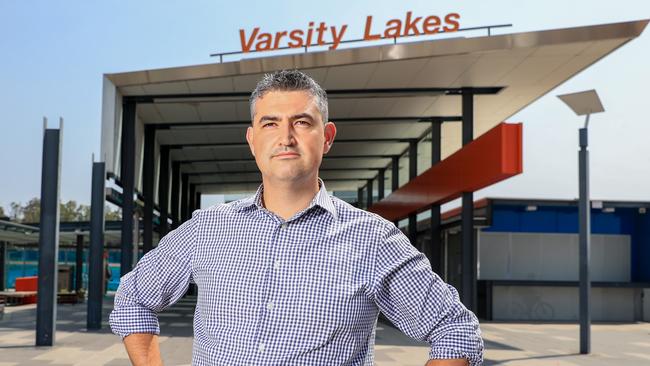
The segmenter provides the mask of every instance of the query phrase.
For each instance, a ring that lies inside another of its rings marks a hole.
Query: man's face
[[[251,151],[264,178],[273,181],[303,181],[307,183],[316,177],[324,154],[328,152],[336,134],[336,128],[332,122],[323,123],[321,114],[313,97],[308,91],[270,91],[256,101],[254,118],[252,126],[247,129],[246,137]]]

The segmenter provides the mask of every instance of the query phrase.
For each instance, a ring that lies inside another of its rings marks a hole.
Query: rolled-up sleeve
[[[433,271],[427,257],[413,247],[405,235],[392,224],[387,224],[383,235],[377,247],[372,284],[372,292],[378,307],[389,320],[404,333],[414,339],[428,342],[431,346],[429,359],[467,358],[471,366],[482,364],[484,347],[477,317],[460,302],[458,293],[454,287],[447,284]]]
[[[184,295],[192,279],[191,270],[192,257],[196,239],[197,211],[192,218],[164,237],[157,247],[143,256],[132,271],[121,277],[119,286],[114,301],[114,308],[110,315],[109,320],[112,331],[123,338],[132,333],[143,333],[160,334],[157,313],[173,304]]]

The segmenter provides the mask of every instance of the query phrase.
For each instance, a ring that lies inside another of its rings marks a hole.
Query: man
[[[483,345],[476,317],[460,303],[456,290],[433,273],[428,261],[393,224],[376,215],[356,208],[328,194],[318,175],[322,157],[331,149],[337,129],[328,119],[327,96],[321,87],[307,75],[295,70],[278,72],[264,76],[250,97],[252,124],[245,135],[262,175],[263,183],[253,197],[193,212],[192,218],[162,239],[158,247],[144,256],[133,270],[121,279],[110,321],[113,331],[122,337],[133,365],[162,365],[157,338],[159,328],[156,314],[179,299],[192,281],[198,285],[198,293],[194,322],[192,365],[372,365],[376,323],[379,310],[408,336],[431,343],[428,365],[481,365]]]

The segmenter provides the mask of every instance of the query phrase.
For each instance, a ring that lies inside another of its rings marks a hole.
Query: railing
[[[309,47],[321,47],[334,44],[334,42],[328,42],[322,44],[308,45],[300,47],[291,47],[287,46],[281,47],[271,50],[264,50],[260,51],[256,50],[252,50],[248,52],[236,51],[210,54],[210,57],[219,57],[219,63],[223,63],[223,56],[230,56],[240,54],[262,52],[267,52],[271,51],[304,48],[305,53],[308,52]],[[439,32],[436,34],[453,33],[466,31],[487,30],[487,35],[492,36],[492,29],[499,28],[512,27],[512,24],[500,24],[498,25],[493,25],[462,28],[452,32],[446,31]],[[370,40],[373,41],[389,39],[393,39],[393,44],[397,44],[398,38],[403,38],[419,36],[425,36],[431,34],[411,34],[398,37],[381,37],[377,39]],[[354,39],[352,40],[339,41],[340,44],[362,42],[366,42],[369,40],[361,39]]]

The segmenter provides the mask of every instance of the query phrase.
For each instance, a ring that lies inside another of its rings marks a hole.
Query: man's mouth
[[[281,158],[296,157],[300,155],[296,152],[284,152],[276,154],[273,157]]]

